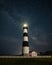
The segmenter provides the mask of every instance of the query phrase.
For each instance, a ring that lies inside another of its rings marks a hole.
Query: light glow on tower
[[[28,27],[27,23],[26,23],[22,25],[24,26],[22,27]]]

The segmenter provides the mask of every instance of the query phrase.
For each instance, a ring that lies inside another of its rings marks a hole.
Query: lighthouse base
[[[29,54],[23,54],[22,52],[22,56],[29,56]]]
[[[22,50],[23,54],[22,52],[23,56],[29,56],[29,48],[30,47],[26,46],[24,47],[23,48],[23,52]]]

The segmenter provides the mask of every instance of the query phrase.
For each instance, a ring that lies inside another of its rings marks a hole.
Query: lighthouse
[[[23,26],[23,39],[22,50],[22,55],[25,56],[29,56],[29,48],[28,37],[28,26],[29,25],[25,24]]]

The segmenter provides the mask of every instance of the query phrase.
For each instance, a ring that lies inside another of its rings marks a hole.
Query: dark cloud
[[[17,53],[18,54],[22,53],[21,52],[21,47],[22,45],[19,39],[12,37],[7,36],[7,38],[5,35],[4,37],[0,37],[0,54],[12,54],[13,55]],[[21,45],[21,46],[20,47],[20,45]],[[20,48],[20,49],[19,50],[19,48]]]

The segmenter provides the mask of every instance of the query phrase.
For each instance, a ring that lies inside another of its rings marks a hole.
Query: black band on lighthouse
[[[23,29],[28,29],[28,27],[23,27]]]
[[[29,46],[28,42],[27,41],[23,41],[23,46]]]
[[[27,33],[23,33],[23,37],[25,36],[29,36],[28,35]]]

